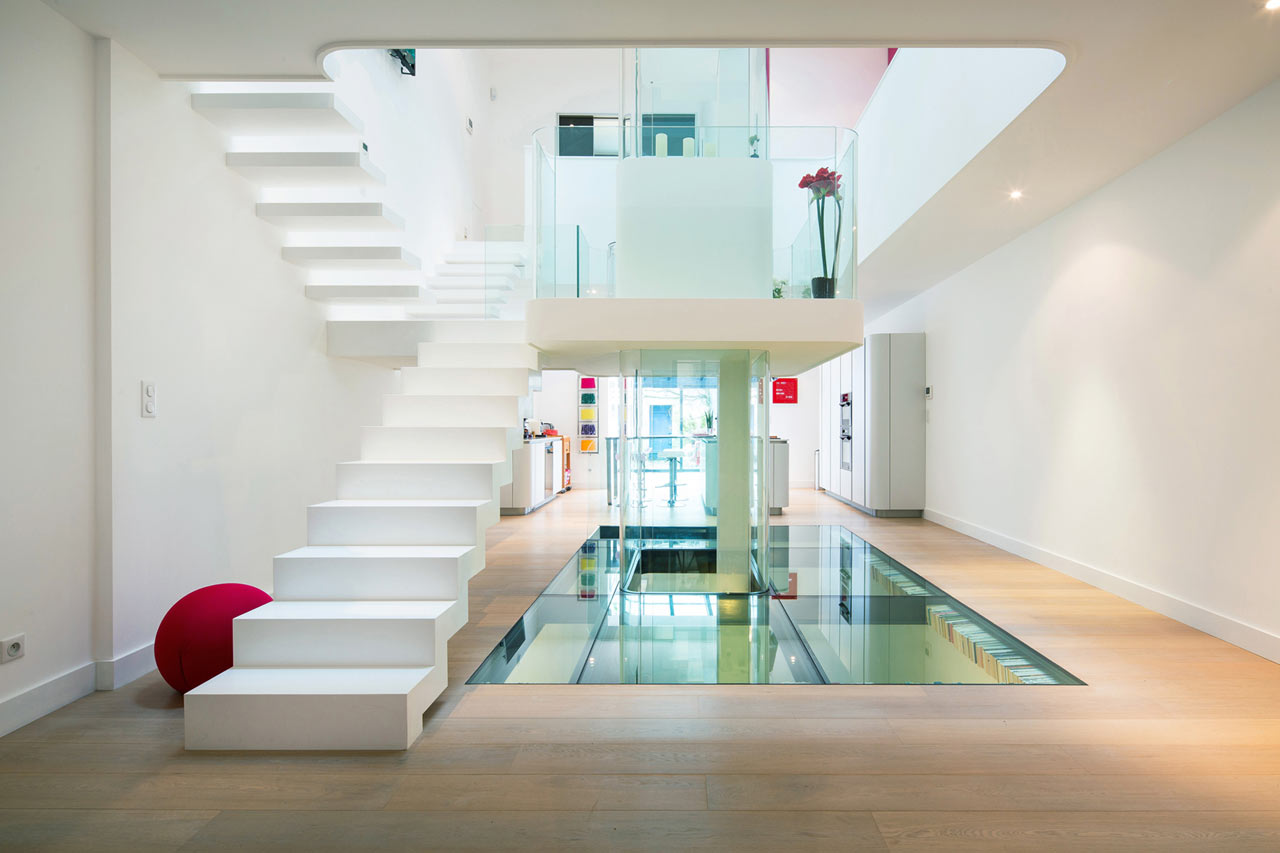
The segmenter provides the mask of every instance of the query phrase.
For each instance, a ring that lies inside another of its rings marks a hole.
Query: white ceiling
[[[860,266],[859,289],[870,319],[973,262],[1142,161],[1280,76],[1280,14],[1262,10],[1264,0],[790,0],[720,0],[692,3],[687,0],[536,0],[216,0],[45,0],[50,5],[93,34],[115,39],[164,76],[187,79],[320,79],[323,53],[349,46],[697,44],[918,46],[923,45],[1047,46],[1060,50],[1068,60],[1062,75],[996,139]],[[1009,187],[1022,187],[1027,195],[1016,205],[1006,199]]]

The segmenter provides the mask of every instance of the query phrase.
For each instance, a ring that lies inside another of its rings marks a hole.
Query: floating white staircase
[[[289,232],[281,258],[308,270],[307,297],[339,303],[328,323],[328,352],[401,367],[401,391],[384,399],[382,425],[365,428],[360,459],[337,464],[336,499],[307,507],[307,544],[274,559],[274,602],[236,618],[233,629],[234,667],[185,695],[186,744],[190,749],[405,749],[420,735],[425,710],[447,686],[447,641],[467,620],[467,581],[484,567],[485,530],[498,520],[500,489],[511,479],[511,451],[521,443],[521,420],[528,411],[528,393],[539,384],[537,352],[527,345],[521,313],[528,289],[523,244],[460,242],[425,279],[421,260],[399,244],[405,220],[368,192],[378,192],[385,178],[360,145],[361,121],[328,92],[198,92],[191,105],[232,136],[283,137],[269,143],[233,142],[225,163],[262,188],[256,214]]]
[[[275,558],[274,601],[234,620],[234,667],[186,694],[186,741],[190,749],[405,749],[421,734],[423,712],[447,686],[447,640],[466,620],[468,579],[483,567],[484,530],[498,520],[499,487],[510,480],[511,450],[521,442],[520,424],[536,374],[536,352],[523,341],[523,324],[506,321],[434,321],[425,326],[417,366],[402,371],[402,392],[384,400],[384,425],[365,429],[360,460],[338,464],[336,499],[307,508],[308,545]]]

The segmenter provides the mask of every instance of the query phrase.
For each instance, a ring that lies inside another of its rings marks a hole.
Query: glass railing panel
[[[605,129],[621,133],[620,156],[560,155],[555,128],[535,133],[534,153],[537,226],[536,276],[538,297],[745,298],[854,298],[856,294],[856,212],[854,186],[857,138],[851,130],[833,127],[708,126],[652,112],[647,123]]]

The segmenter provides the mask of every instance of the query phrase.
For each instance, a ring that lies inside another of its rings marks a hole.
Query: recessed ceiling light
[[[1274,11],[1280,9],[1280,0],[1267,0],[1264,7],[1267,10]]]
[[[1023,196],[1023,192],[1017,189],[1010,191],[1009,196],[1010,200],[1020,200]],[[1276,2],[1280,2],[1280,0],[1276,0]]]

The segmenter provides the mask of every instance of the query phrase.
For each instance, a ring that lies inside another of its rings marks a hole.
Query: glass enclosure
[[[837,526],[774,527],[764,588],[737,593],[678,588],[680,581],[624,566],[617,528],[602,528],[586,542],[480,666],[468,683],[803,684],[954,684],[1059,685],[1082,684],[1079,679],[915,573],[845,529]],[[651,550],[666,550],[668,563],[697,564],[689,552],[712,549],[714,529],[649,527]]]
[[[629,571],[634,570],[640,588],[658,585],[703,592],[744,592],[763,589],[764,552],[768,545],[767,465],[768,431],[766,394],[769,361],[766,353],[742,350],[714,351],[644,350],[621,353],[621,406],[619,500],[622,535],[620,552]],[[678,546],[653,544],[653,529],[696,529],[698,543]]]

